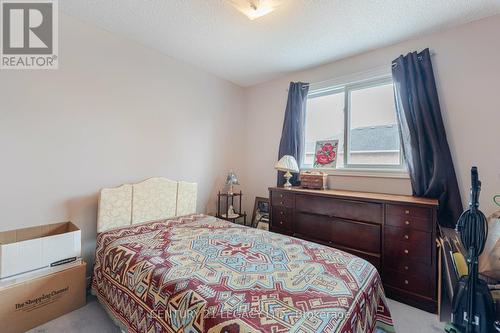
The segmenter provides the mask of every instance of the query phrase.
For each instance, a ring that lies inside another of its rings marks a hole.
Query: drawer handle
[[[404,235],[404,237],[407,241],[409,238],[409,236],[408,235]]]
[[[410,268],[408,266],[404,266],[404,269],[407,270]]]
[[[405,254],[408,254],[409,252],[406,248],[404,251]]]
[[[405,210],[405,214],[408,215],[410,214],[410,210]]]
[[[282,202],[281,200],[280,205],[283,205],[283,201]]]
[[[409,283],[409,281],[408,280],[404,280],[404,282],[407,286]]]
[[[280,225],[281,225],[285,222],[282,221],[280,221]]]
[[[281,213],[279,214],[284,215],[284,212],[282,211],[279,212]]]
[[[280,198],[283,198],[283,194],[280,194]]]
[[[405,223],[405,225],[410,225],[410,221],[406,220]]]

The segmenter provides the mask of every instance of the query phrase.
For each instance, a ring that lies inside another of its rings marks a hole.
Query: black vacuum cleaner
[[[479,209],[479,198],[481,187],[481,183],[479,180],[477,167],[472,167],[471,172],[471,196],[469,209],[463,212],[459,219],[456,229],[460,236],[461,243],[467,251],[468,275],[461,277],[456,286],[452,303],[452,314],[451,323],[444,329],[448,332],[453,333],[488,333],[497,332],[494,324],[495,312],[494,303],[490,292],[487,283],[478,277],[478,257],[483,252],[488,232],[488,225],[486,217]]]

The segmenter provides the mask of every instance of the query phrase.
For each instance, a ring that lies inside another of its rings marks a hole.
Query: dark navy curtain
[[[412,52],[393,61],[392,68],[396,108],[403,150],[411,180],[413,195],[418,196],[439,199],[438,219],[440,224],[449,227],[454,227],[463,209],[459,188],[442,118],[429,49],[425,49],[422,53]]]
[[[305,111],[306,102],[309,88],[309,84],[300,82],[291,82],[288,91],[288,96],[281,138],[279,148],[278,160],[285,155],[292,155],[300,165],[301,157],[304,151]],[[282,172],[278,172],[277,186],[283,185],[285,181]],[[294,185],[299,185],[298,174],[294,174],[290,181]]]

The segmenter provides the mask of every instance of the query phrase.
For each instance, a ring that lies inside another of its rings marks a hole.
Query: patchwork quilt
[[[111,230],[98,234],[92,290],[118,325],[125,331],[147,333],[173,332],[194,333],[202,332],[213,333],[299,332],[303,333],[324,332],[394,332],[378,271],[365,260],[339,250],[258,229],[245,227],[204,215],[193,215]]]

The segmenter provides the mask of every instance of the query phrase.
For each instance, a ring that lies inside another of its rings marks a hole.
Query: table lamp
[[[290,179],[292,176],[291,172],[295,173],[299,173],[299,168],[296,160],[293,156],[289,155],[284,155],[275,165],[275,169],[279,171],[285,172],[284,179],[285,177],[286,181],[284,185],[284,188],[291,188],[292,184],[290,183]]]
[[[239,183],[238,179],[236,175],[233,171],[230,171],[227,176],[226,181],[226,185],[230,186],[229,187],[229,191],[228,192],[229,194],[233,194],[233,186],[235,185],[239,185]]]

